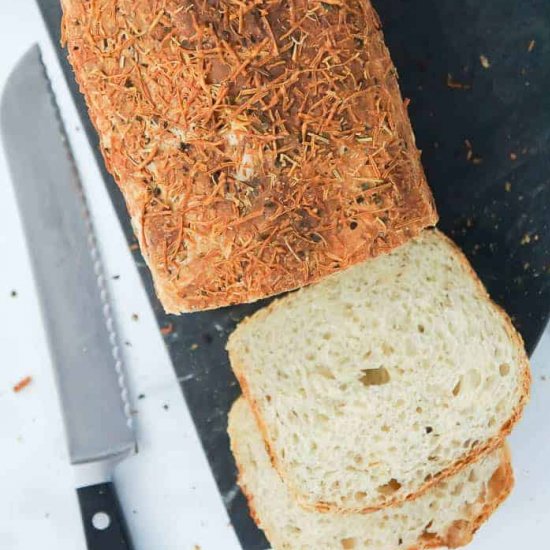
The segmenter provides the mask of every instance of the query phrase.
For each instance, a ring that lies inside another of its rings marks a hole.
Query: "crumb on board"
[[[134,321],[138,321],[139,319],[139,317],[137,313],[132,313],[131,318]]]
[[[509,154],[511,160],[513,161],[517,160],[517,154],[515,152],[511,152],[510,155]]]
[[[13,390],[16,394],[26,388],[30,384],[32,380],[32,376],[27,376],[23,378],[13,386]]]
[[[533,39],[529,42],[527,50],[528,52],[532,52],[535,47],[536,43],[537,42]]]
[[[512,186],[511,182],[507,181],[504,185],[504,188],[506,192],[511,192]]]
[[[169,405],[166,403],[163,404],[163,409],[165,410],[169,410]]]
[[[170,322],[167,323],[167,324],[160,328],[160,330],[161,334],[165,336],[171,334],[173,331],[173,324]]]
[[[485,55],[481,54],[479,57],[481,65],[484,69],[489,69],[490,67],[490,63],[488,59]]]
[[[12,291],[11,289],[10,296],[13,298],[17,297],[18,294],[16,290],[14,288]]]
[[[126,340],[125,342],[124,340],[124,345],[128,347],[131,347],[132,345],[130,341]]]
[[[120,275],[118,274],[114,275],[112,277],[113,280],[117,280],[120,279]]]
[[[525,245],[530,243],[531,241],[531,237],[529,233],[525,233],[522,238],[520,242],[521,245]]]
[[[201,550],[201,546],[197,544],[195,544],[193,548],[193,550]]]
[[[131,251],[135,251],[138,250],[139,246],[138,243],[132,243],[129,247]]]
[[[140,393],[138,396],[138,400],[141,400],[145,398],[147,396],[143,393]]]
[[[465,138],[464,142],[466,147],[466,160],[471,163],[475,165],[479,165],[483,162],[483,158],[479,155],[475,153],[474,153],[472,144],[470,140]]]
[[[456,89],[467,90],[471,89],[471,85],[466,83],[461,82],[453,78],[453,77],[449,72],[447,75],[446,83],[448,88],[452,89]]]
[[[197,343],[193,343],[190,348],[191,351],[196,351],[194,350],[198,349],[199,345]]]

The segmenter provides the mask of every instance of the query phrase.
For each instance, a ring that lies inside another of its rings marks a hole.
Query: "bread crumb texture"
[[[304,506],[321,510],[369,511],[415,497],[438,479],[449,475],[496,447],[517,420],[527,398],[530,377],[528,362],[521,340],[505,314],[492,303],[464,257],[452,243],[438,231],[427,231],[391,253],[360,265],[282,299],[244,321],[230,337],[228,348],[233,368],[248,399],[253,405],[278,470]]]
[[[205,309],[249,301],[306,285],[341,269],[394,248],[436,221],[435,209],[422,170],[408,117],[398,88],[396,73],[384,43],[377,16],[367,0],[262,0],[251,2],[228,0],[90,0],[63,0],[63,40],[98,134],[106,165],[122,190],[143,255],[151,269],[157,292],[167,312]]]
[[[444,481],[439,482],[414,501],[368,514],[345,514],[323,513],[305,510],[298,505],[272,465],[249,405],[241,398],[234,404],[229,417],[229,430],[232,449],[239,469],[239,482],[247,498],[253,517],[266,534],[274,550],[420,550],[433,547],[446,547],[455,548],[469,543],[475,531],[509,493],[513,485],[513,478],[507,450],[502,447]]]

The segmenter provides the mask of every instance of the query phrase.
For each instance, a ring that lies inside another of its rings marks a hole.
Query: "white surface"
[[[99,238],[122,340],[131,343],[124,348],[129,386],[134,408],[140,453],[120,465],[115,474],[115,481],[137,550],[193,550],[198,546],[203,550],[238,549],[238,545],[193,426],[155,321],[104,185],[86,140],[38,11],[31,0],[0,1],[0,90],[14,64],[35,40],[41,44],[87,193]],[[61,417],[27,256],[4,156],[0,152],[0,296],[0,550],[25,550],[43,548],[61,550],[85,549],[72,471],[68,463]],[[13,385],[28,374],[33,378],[31,385],[16,395],[12,390]],[[138,314],[138,320],[132,320],[132,313]],[[118,280],[111,279],[114,274],[121,275]],[[142,392],[146,398],[136,399]]]
[[[41,43],[91,205],[108,274],[121,276],[118,280],[109,279],[122,340],[132,344],[125,347],[127,374],[136,414],[140,453],[120,466],[115,477],[137,550],[194,550],[196,544],[203,550],[229,550],[239,548],[207,465],[137,273],[70,98],[33,0],[0,1],[0,90],[11,68],[34,40]],[[0,299],[0,550],[51,548],[58,550],[78,550],[85,547],[73,483],[73,472],[67,461],[61,418],[27,257],[3,152],[0,148]],[[511,440],[517,481],[513,495],[481,531],[470,548],[474,550],[516,550],[523,547],[534,550],[546,548],[550,519],[550,335],[548,328],[533,360],[533,399]],[[17,395],[12,390],[13,385],[27,375],[34,377],[31,385]],[[132,312],[139,315],[139,321],[132,321]],[[11,290],[17,290],[17,297],[11,297]],[[142,392],[146,398],[135,399]]]

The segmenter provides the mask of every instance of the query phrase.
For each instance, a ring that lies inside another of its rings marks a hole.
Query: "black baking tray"
[[[384,24],[386,40],[399,74],[403,96],[411,99],[410,113],[426,171],[440,213],[440,227],[463,248],[494,299],[508,311],[525,340],[528,351],[532,352],[547,322],[550,311],[550,6],[549,0],[373,0]],[[179,316],[166,315],[155,296],[148,271],[138,250],[133,253],[160,327],[173,327],[164,338],[219,489],[244,550],[261,550],[269,545],[250,519],[243,496],[235,490],[235,469],[226,434],[227,412],[240,391],[230,369],[224,347],[229,334],[240,319],[264,304],[259,303]],[[121,194],[103,165],[97,139],[60,43],[60,0],[37,0],[57,50],[62,66],[129,244],[136,244]]]

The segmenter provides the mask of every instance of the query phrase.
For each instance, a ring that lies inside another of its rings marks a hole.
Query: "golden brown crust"
[[[496,436],[475,447],[450,466],[440,472],[422,485],[416,493],[389,499],[379,506],[375,507],[368,507],[361,510],[340,509],[336,503],[318,502],[312,505],[293,485],[286,473],[284,466],[277,456],[267,428],[256,401],[253,396],[245,376],[237,353],[228,345],[228,349],[231,366],[240,385],[244,396],[250,405],[265,442],[272,463],[291,491],[294,497],[303,508],[323,513],[328,512],[337,514],[356,513],[369,513],[407,501],[416,499],[437,483],[457,473],[468,465],[480,459],[504,444],[505,439],[522,416],[523,410],[529,399],[531,376],[528,357],[525,351],[522,338],[515,328],[506,312],[499,306],[492,301],[485,287],[458,246],[438,229],[429,229],[445,239],[452,248],[463,266],[471,276],[480,290],[486,298],[495,308],[502,318],[507,332],[517,349],[522,370],[521,383],[521,395],[518,403],[509,419],[505,422]],[[273,302],[268,306],[242,321],[239,326],[243,325],[268,315],[271,310],[279,307],[280,303],[293,298],[285,297]]]
[[[395,248],[437,220],[391,60],[385,47],[379,21],[368,0],[260,0],[252,2],[225,0],[63,0],[63,35],[74,70],[99,136],[106,165],[122,190],[144,256],[151,269],[159,297],[168,312],[205,309],[254,300],[309,284],[341,269]]]
[[[488,495],[479,495],[479,501],[483,501],[483,507],[480,513],[468,519],[456,520],[444,536],[430,535],[409,550],[422,550],[441,547],[456,548],[469,544],[477,531],[487,520],[509,495],[514,485],[514,479],[510,454],[507,444],[505,442],[501,448],[501,461],[499,466],[488,483]]]
[[[508,446],[504,441],[500,449],[500,462],[498,467],[491,477],[487,487],[487,492],[482,492],[479,496],[478,501],[483,503],[481,511],[467,519],[456,520],[443,535],[435,533],[425,533],[415,545],[409,547],[404,550],[425,550],[442,547],[451,548],[457,548],[469,544],[477,531],[488,519],[509,495],[514,485],[514,480],[510,452]],[[243,467],[237,459],[238,455],[233,446],[233,437],[230,437],[231,450],[236,458],[237,475],[237,482],[247,502],[250,515],[258,527],[264,530],[269,541],[274,542],[278,538],[274,528],[270,525],[263,525],[254,503],[254,496],[243,481],[244,477]]]

